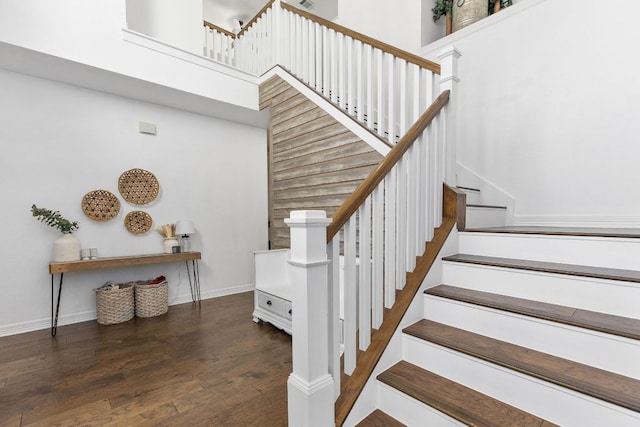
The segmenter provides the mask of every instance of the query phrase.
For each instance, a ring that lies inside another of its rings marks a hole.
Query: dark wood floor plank
[[[446,285],[441,285],[425,290],[425,294],[454,300],[538,318],[588,329],[634,339],[640,340],[640,319],[636,319],[618,316],[536,301],[469,289]]]
[[[87,425],[147,425],[151,426],[202,425],[258,425],[261,417],[268,415],[270,420],[261,425],[287,425],[286,382],[291,369],[291,337],[267,324],[259,325],[252,322],[253,292],[202,301],[202,306],[190,304],[171,306],[167,314],[159,317],[133,320],[119,325],[103,326],[94,321],[59,327],[57,337],[53,339],[46,330],[0,338],[0,425],[16,426]],[[231,419],[235,424],[224,424]]]
[[[640,283],[640,271],[608,268],[570,264],[548,262],[485,256],[465,254],[455,254],[455,255],[444,257],[443,260],[447,261],[499,267],[541,272],[611,280],[627,281]]]
[[[640,413],[640,380],[638,380],[540,352],[494,339],[428,320],[422,320],[404,329],[405,333],[463,353],[558,385],[635,411]]]
[[[640,229],[620,228],[572,227],[556,227],[534,226],[503,226],[501,227],[484,227],[480,228],[466,229],[465,232],[490,233],[527,234],[553,235],[570,236],[601,237],[628,238],[640,238]]]
[[[479,426],[523,426],[540,427],[545,420],[462,385],[421,368],[405,361],[401,361],[377,377],[381,381],[455,419],[468,425]]]
[[[406,425],[400,422],[379,409],[377,409],[370,414],[356,425],[356,427],[406,427]]]

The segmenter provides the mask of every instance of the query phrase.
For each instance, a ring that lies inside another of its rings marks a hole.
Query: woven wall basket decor
[[[86,194],[83,198],[81,203],[82,209],[85,215],[95,221],[108,221],[116,217],[119,213],[121,205],[116,195],[106,190],[95,190]]]
[[[130,203],[136,205],[146,205],[154,201],[157,197],[159,193],[159,182],[153,173],[139,168],[135,168],[127,171],[120,175],[118,183],[118,189],[123,198]]]
[[[151,216],[147,213],[143,211],[132,211],[125,216],[124,223],[127,230],[133,234],[139,235],[147,232],[151,229],[153,222]]]

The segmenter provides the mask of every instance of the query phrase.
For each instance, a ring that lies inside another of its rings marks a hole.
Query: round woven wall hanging
[[[125,200],[134,205],[145,205],[154,201],[157,197],[159,193],[159,182],[152,172],[136,168],[125,172],[119,177],[118,188],[120,193]]]
[[[125,226],[129,232],[136,235],[143,234],[147,232],[151,229],[153,222],[151,216],[147,213],[143,211],[133,211],[128,213],[125,217],[124,222]]]
[[[116,217],[119,213],[121,205],[116,195],[106,190],[95,190],[86,194],[83,198],[81,203],[84,214],[91,219],[97,221],[108,221]]]

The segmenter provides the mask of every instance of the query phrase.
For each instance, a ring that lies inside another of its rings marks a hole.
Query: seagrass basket
[[[142,318],[159,316],[168,312],[168,284],[166,280],[158,284],[151,284],[147,281],[137,282],[135,286],[135,315]]]
[[[103,287],[95,289],[96,295],[96,303],[97,323],[104,325],[108,325],[121,323],[132,319],[134,315],[134,286],[131,284],[123,284],[117,289],[107,289]]]

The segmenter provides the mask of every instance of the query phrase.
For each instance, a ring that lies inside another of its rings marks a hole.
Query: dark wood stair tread
[[[541,272],[594,278],[612,280],[635,282],[640,283],[640,271],[570,264],[496,257],[490,257],[477,255],[463,254],[455,254],[455,255],[444,257],[444,261],[456,262],[499,267]]]
[[[466,229],[465,232],[523,234],[555,235],[568,236],[603,237],[624,238],[640,238],[640,229],[620,228],[563,227],[526,226],[502,226],[498,227],[486,227]]]
[[[466,204],[467,207],[479,208],[490,209],[498,209],[505,210],[508,208],[505,206],[492,205],[476,204]]]
[[[463,423],[474,426],[550,426],[554,425],[538,417],[431,372],[405,361],[401,361],[377,376],[378,380]]]
[[[613,373],[597,368],[491,338],[428,320],[422,320],[402,330],[407,334],[522,373],[635,411],[640,413],[640,380]]]
[[[633,339],[640,340],[640,319],[629,318],[564,306],[508,296],[447,285],[441,285],[425,290],[425,294],[454,300],[538,318]]]
[[[356,425],[356,427],[406,427],[406,425],[398,421],[381,410],[377,409],[370,414]]]

